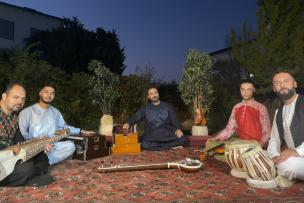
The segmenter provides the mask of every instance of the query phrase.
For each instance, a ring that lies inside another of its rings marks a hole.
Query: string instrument
[[[13,172],[15,166],[18,161],[25,162],[44,150],[45,146],[49,144],[53,143],[62,139],[69,136],[70,134],[69,130],[65,129],[63,130],[57,131],[53,137],[42,137],[29,140],[8,147],[0,151],[0,181],[4,179],[6,177]]]
[[[156,164],[148,164],[140,165],[126,166],[114,165],[116,166],[103,167],[105,166],[98,167],[98,172],[102,173],[115,172],[134,171],[147,170],[151,170],[170,169],[179,169],[188,172],[195,172],[199,170],[203,167],[203,163],[198,160],[187,158],[183,160],[176,162],[171,162]]]

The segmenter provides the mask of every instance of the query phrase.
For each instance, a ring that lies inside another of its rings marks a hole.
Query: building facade
[[[25,43],[24,44],[24,39],[27,38],[36,33],[43,30],[51,30],[60,26],[63,20],[61,18],[45,14],[30,8],[16,6],[14,5],[5,3],[0,1],[0,48],[4,48],[23,47]]]

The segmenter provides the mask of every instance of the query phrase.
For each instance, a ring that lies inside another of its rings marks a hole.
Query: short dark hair
[[[56,87],[54,83],[48,82],[46,83],[45,83],[41,86],[40,90],[41,90],[46,87],[52,87],[56,92]]]
[[[245,80],[241,80],[240,85],[240,86],[245,83],[247,83],[252,84],[255,89],[256,85],[253,80],[249,79],[243,79]]]
[[[157,89],[155,90],[159,91],[157,87],[155,86],[150,86],[149,88],[148,86],[147,93],[148,95],[148,91],[151,89]]]
[[[15,86],[19,86],[23,88],[25,90],[24,86],[20,83],[18,82],[12,82],[8,84],[5,88],[4,92],[7,94],[9,93],[11,89]]]

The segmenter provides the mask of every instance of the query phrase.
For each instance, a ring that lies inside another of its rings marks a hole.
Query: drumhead
[[[230,140],[232,141],[227,141],[225,145],[225,149],[227,146],[228,148],[233,147],[231,148],[237,147],[241,147],[252,146],[259,145],[257,141],[253,140]]]
[[[258,145],[256,146],[254,146],[249,148],[245,151],[243,152],[245,153],[241,154],[241,158],[244,159],[245,159],[259,153],[260,151],[260,153],[264,153],[263,149]]]
[[[248,185],[255,188],[268,189],[272,189],[278,187],[277,183],[276,183],[275,179],[269,181],[265,181],[255,180],[249,177],[247,177],[246,181]]]

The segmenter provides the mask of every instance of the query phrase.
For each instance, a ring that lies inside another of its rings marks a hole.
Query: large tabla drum
[[[266,188],[268,189],[277,187],[277,185],[275,181],[276,175],[277,175],[275,165],[271,158],[260,146],[256,146],[255,148],[248,149],[246,152],[241,155],[241,158],[243,162],[247,169],[248,176],[246,182],[247,180],[248,185],[258,188]]]
[[[232,169],[230,170],[231,175],[240,178],[247,178],[247,172],[242,160],[241,159],[241,155],[246,151],[257,146],[259,146],[258,142],[254,140],[238,140],[236,141],[230,141],[225,144],[225,157],[226,161]]]

